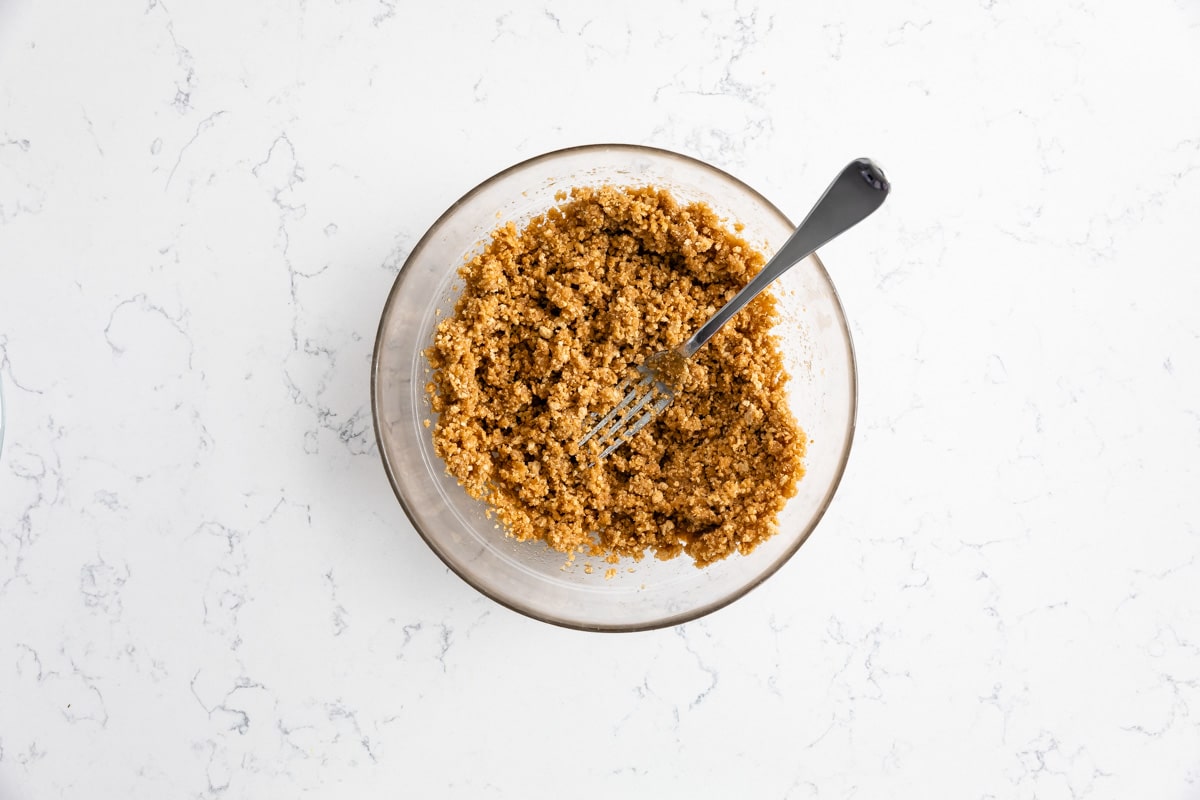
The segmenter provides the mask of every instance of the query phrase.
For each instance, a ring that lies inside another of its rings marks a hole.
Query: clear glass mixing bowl
[[[793,268],[772,286],[782,316],[777,328],[789,373],[789,400],[797,420],[810,438],[804,479],[779,516],[779,533],[748,556],[734,556],[701,570],[685,557],[663,562],[652,557],[610,565],[595,558],[591,575],[583,570],[584,557],[564,569],[566,557],[541,543],[510,540],[485,515],[485,505],[469,496],[445,471],[423,421],[434,417],[424,388],[430,376],[423,352],[441,315],[453,314],[458,268],[485,243],[491,231],[508,219],[520,225],[556,204],[554,194],[581,185],[652,185],[669,190],[680,202],[703,201],[731,223],[743,223],[742,236],[768,256],[790,236],[795,226],[764,197],[734,177],[703,162],[665,150],[629,145],[590,145],[547,153],[513,166],[472,189],[438,219],[409,255],[386,301],[375,346],[372,375],[372,404],[379,451],[395,493],[417,532],[450,569],[491,599],[538,620],[584,630],[633,631],[679,624],[711,612],[739,598],[777,571],[810,535],[830,503],[846,465],[854,429],[856,404],[856,373],[850,333],[833,284],[816,255]],[[616,576],[605,578],[609,566],[616,566]]]

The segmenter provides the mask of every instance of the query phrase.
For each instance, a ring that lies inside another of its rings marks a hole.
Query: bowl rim
[[[744,597],[779,571],[809,538],[828,510],[844,476],[857,427],[858,397],[857,360],[852,336],[841,300],[833,281],[817,253],[810,256],[830,287],[839,326],[844,334],[849,355],[850,418],[840,459],[827,492],[807,525],[790,548],[740,589],[696,608],[656,620],[622,625],[592,625],[578,623],[544,614],[486,589],[448,559],[424,530],[400,489],[383,441],[379,410],[379,371],[385,324],[394,299],[404,283],[409,266],[443,224],[462,205],[492,183],[533,164],[569,154],[615,150],[640,152],[683,161],[712,171],[731,181],[763,204],[794,229],[796,224],[765,196],[731,173],[698,158],[655,146],[624,143],[591,143],[552,150],[517,162],[480,182],[448,207],[428,228],[407,255],[384,302],[373,350],[370,377],[371,410],[377,449],[393,492],[413,527],[428,547],[449,570],[474,589],[498,604],[531,619],[568,629],[592,632],[623,633],[656,630],[685,624],[713,613]]]

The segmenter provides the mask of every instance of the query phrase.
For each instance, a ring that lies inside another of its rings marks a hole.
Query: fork
[[[686,341],[674,349],[654,353],[635,369],[636,377],[627,378],[617,389],[623,397],[577,444],[581,448],[593,439],[602,450],[588,466],[594,466],[642,429],[668,406],[682,387],[686,361],[716,334],[727,322],[777,278],[822,246],[856,225],[880,207],[890,190],[890,185],[883,171],[870,159],[860,158],[847,165],[829,186],[801,224],[758,274],[706,322]]]

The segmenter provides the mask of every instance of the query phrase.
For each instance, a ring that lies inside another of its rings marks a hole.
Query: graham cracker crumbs
[[[555,207],[520,230],[511,222],[497,228],[485,248],[459,271],[465,285],[451,317],[441,320],[426,355],[434,371],[427,388],[437,420],[432,433],[435,450],[467,493],[490,504],[508,535],[522,541],[539,540],[564,553],[584,552],[615,564],[621,557],[641,558],[648,552],[664,559],[687,553],[701,568],[736,552],[747,554],[776,532],[776,517],[802,477],[806,440],[786,404],[784,365],[771,329],[777,319],[774,297],[764,292],[689,361],[683,386],[671,406],[630,441],[592,468],[592,450],[576,446],[588,428],[620,399],[616,388],[631,367],[684,341],[765,264],[762,255],[725,228],[705,204],[679,205],[669,193],[654,188],[576,188]]]
[[[618,571],[616,568],[607,568],[604,576],[606,580],[610,580],[617,576]]]

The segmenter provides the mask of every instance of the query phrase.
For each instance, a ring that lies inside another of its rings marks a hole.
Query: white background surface
[[[0,464],[0,798],[583,797],[1200,798],[1200,256],[1200,7],[1192,0],[1063,4],[1013,0],[847,3],[409,3],[393,0],[207,2],[0,0],[0,377],[11,417]],[[896,189],[881,215],[824,251],[854,328],[861,378],[859,432],[845,482],[824,522],[795,559],[761,589],[708,619],[664,632],[605,637],[550,628],[497,607],[447,572],[408,526],[378,463],[369,413],[368,362],[382,301],[409,248],[449,202],[494,171],[549,149],[598,140],[676,148],[734,172],[798,218],[844,161],[869,154],[886,166]]]

